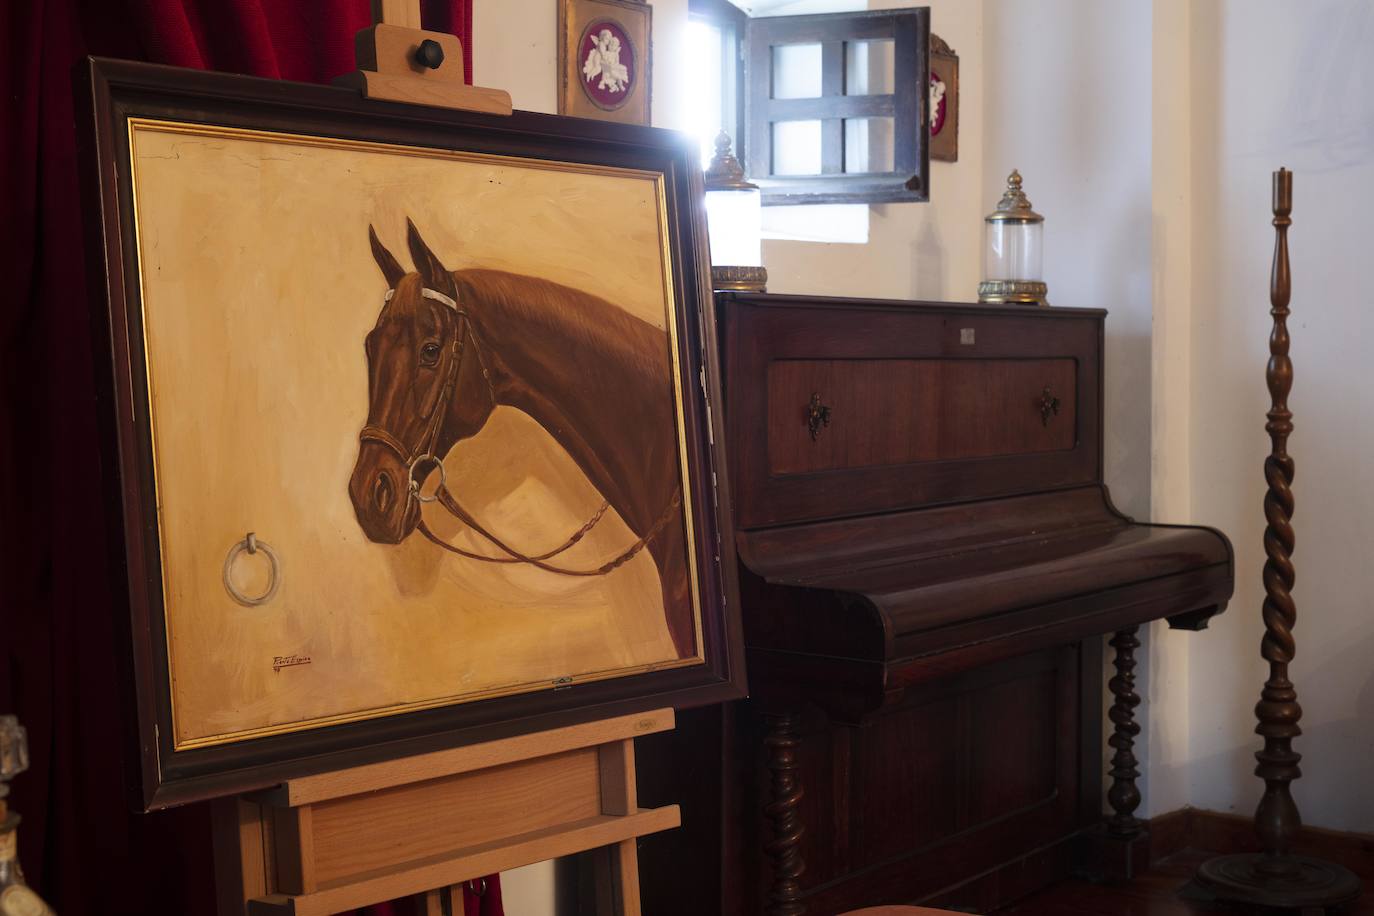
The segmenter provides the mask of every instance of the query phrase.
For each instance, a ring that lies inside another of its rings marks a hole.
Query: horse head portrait
[[[426,245],[413,223],[408,220],[407,240],[417,272],[407,274],[369,226],[370,248],[389,286],[376,324],[364,341],[368,367],[369,406],[367,422],[360,435],[361,447],[348,489],[358,521],[368,538],[378,543],[398,544],[413,532],[420,519],[420,486],[432,472],[442,473],[442,459],[457,441],[477,434],[495,407],[489,379],[470,341],[471,325],[459,302],[455,279]]]
[[[408,218],[407,244],[415,269],[408,273],[369,226],[370,249],[387,285],[376,324],[365,338],[369,404],[348,491],[359,526],[372,542],[395,545],[418,532],[441,548],[471,561],[529,565],[556,575],[587,577],[609,575],[643,551],[652,557],[660,575],[667,629],[681,658],[696,652],[695,618],[691,597],[670,348],[666,332],[595,295],[533,276],[488,269],[447,270]],[[456,443],[479,433],[497,406],[512,407],[529,415],[561,445],[605,500],[601,508],[558,547],[538,553],[525,552],[501,539],[460,503],[461,482],[446,480],[443,460]],[[595,564],[575,564],[559,556],[577,544],[613,508],[636,537],[618,553]],[[424,505],[437,504],[487,542],[492,551],[478,554],[440,540],[425,524]]]

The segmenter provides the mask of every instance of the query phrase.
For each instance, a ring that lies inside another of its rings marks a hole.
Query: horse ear
[[[412,259],[426,286],[451,295],[455,287],[452,275],[429,248],[421,237],[416,225],[408,217],[407,222],[407,239]]]
[[[374,227],[369,225],[369,237],[372,252],[377,263],[386,278],[389,287],[394,288],[397,282],[404,276],[405,272],[397,260],[381,243],[375,231]]]

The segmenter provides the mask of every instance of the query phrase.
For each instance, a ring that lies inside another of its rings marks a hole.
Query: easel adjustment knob
[[[445,54],[442,46],[436,41],[432,39],[425,39],[417,47],[415,53],[415,60],[422,67],[433,70],[439,68],[444,62]]]

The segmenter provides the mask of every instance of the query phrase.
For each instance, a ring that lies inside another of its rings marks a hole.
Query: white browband
[[[456,300],[438,291],[431,288],[426,287],[422,289],[422,297],[437,301],[455,310],[459,308]],[[395,289],[388,289],[384,296],[384,302],[389,302],[394,295]]]

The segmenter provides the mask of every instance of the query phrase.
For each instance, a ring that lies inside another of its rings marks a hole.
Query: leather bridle
[[[597,576],[607,574],[630,560],[661,532],[681,504],[679,488],[664,511],[647,533],[611,560],[593,569],[575,570],[556,566],[545,562],[574,546],[603,518],[609,508],[609,502],[604,500],[595,513],[559,547],[539,555],[528,555],[516,550],[488,531],[459,503],[447,486],[442,457],[435,454],[440,430],[457,386],[463,360],[469,344],[488,388],[492,405],[496,404],[495,390],[489,370],[483,358],[478,336],[467,313],[454,298],[428,287],[422,287],[421,296],[444,305],[453,310],[458,322],[449,350],[448,364],[442,388],[426,420],[427,424],[415,446],[409,448],[392,432],[379,425],[366,424],[359,433],[360,442],[376,442],[395,454],[407,470],[407,509],[411,499],[421,503],[439,502],[448,512],[506,555],[494,557],[468,551],[442,540],[431,531],[422,516],[417,527],[427,539],[448,551],[469,559],[493,563],[522,563],[550,572],[572,576]],[[416,477],[416,468],[431,463],[439,471],[440,481],[433,495],[427,497],[421,490],[421,478]],[[396,291],[391,288],[383,297],[388,304]]]

